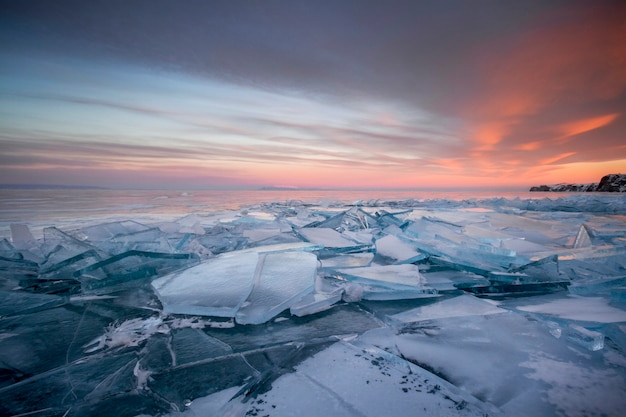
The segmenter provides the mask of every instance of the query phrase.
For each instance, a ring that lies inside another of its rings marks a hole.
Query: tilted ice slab
[[[303,228],[298,230],[298,233],[305,239],[310,242],[322,245],[328,248],[343,250],[349,250],[358,248],[363,246],[363,244],[345,238],[341,233],[329,228]]]
[[[259,257],[258,253],[252,252],[242,253],[232,252],[209,260],[201,264],[173,274],[153,280],[152,285],[163,305],[164,313],[203,315],[225,317],[233,317],[252,291]]]
[[[289,307],[305,295],[313,291],[317,272],[317,258],[314,254],[305,252],[282,252],[280,253],[260,254],[254,288],[244,305],[237,312],[235,316],[237,322],[241,324],[259,324],[267,321]]]
[[[255,250],[247,250],[227,253],[185,270],[154,280],[152,285],[163,305],[164,312],[178,314],[190,314],[223,317],[235,317],[239,324],[260,324],[270,319],[293,304],[305,295],[313,291],[317,272],[317,258],[314,254],[302,251],[266,252],[261,248]],[[277,245],[274,249],[283,248]]]
[[[350,282],[344,288],[344,300],[350,302],[362,299],[369,300],[387,300],[410,299],[438,296],[438,291],[425,285],[425,281],[419,272],[417,265],[411,264],[400,264],[398,265],[376,265],[367,267],[338,269],[337,272],[340,277]]]
[[[296,303],[290,307],[291,314],[299,317],[308,315],[327,310],[342,299],[343,289],[339,288],[331,292],[317,292],[308,294],[301,299]]]
[[[505,313],[507,311],[500,308],[489,301],[483,300],[471,295],[466,294],[433,304],[416,308],[391,316],[392,320],[402,323],[409,323],[433,320],[473,316],[482,316]]]
[[[425,255],[417,251],[414,246],[393,235],[388,235],[375,241],[375,245],[377,254],[386,257],[394,259],[399,263],[412,263],[424,259]]]
[[[392,288],[403,289],[407,287],[421,287],[425,282],[420,274],[417,266],[412,264],[403,264],[399,265],[376,265],[367,267],[339,269],[338,272],[343,276],[354,282],[357,282],[369,285],[378,285]]]

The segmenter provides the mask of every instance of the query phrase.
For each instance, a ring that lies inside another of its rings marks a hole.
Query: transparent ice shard
[[[584,347],[589,350],[594,351],[603,349],[604,345],[604,336],[601,332],[590,330],[575,324],[570,324],[567,328],[567,339],[572,342]]]
[[[347,302],[354,302],[362,300],[380,301],[403,300],[426,298],[432,298],[439,297],[439,293],[437,289],[428,287],[396,287],[392,288],[384,286],[352,283],[344,287],[344,293],[343,300]]]
[[[149,229],[116,236],[110,240],[110,243],[106,246],[109,251],[113,253],[120,253],[124,251],[135,250],[149,252],[172,253],[173,250],[159,228],[149,228]]]
[[[80,280],[83,292],[92,293],[100,293],[115,290],[121,286],[134,285],[149,279],[167,274],[198,263],[200,258],[193,254],[176,254],[145,252],[132,250],[108,258],[95,264],[74,272],[73,276]]]
[[[588,228],[585,224],[582,224],[577,234],[574,242],[573,247],[577,249],[582,248],[588,248],[592,246],[592,243]]]
[[[280,235],[283,231],[280,227],[276,226],[272,227],[266,227],[250,229],[243,230],[243,237],[247,238],[249,242],[256,242],[275,237]],[[291,230],[289,228],[289,233]]]
[[[163,305],[164,312],[168,313],[200,315],[223,317],[233,317],[249,295],[253,289],[259,254],[254,252],[232,253],[224,254],[182,271],[152,281],[152,285]]]
[[[507,312],[490,302],[468,294],[466,294],[425,306],[412,309],[392,316],[389,318],[401,324],[424,322],[435,320],[474,316],[485,316],[495,314],[501,314]]]
[[[0,257],[7,259],[23,259],[23,257],[19,251],[5,238],[1,238],[0,241]]]
[[[555,255],[517,267],[512,268],[508,270],[508,276],[505,274],[490,274],[490,279],[495,280],[501,280],[505,282],[510,280],[523,284],[545,282],[569,282],[569,279],[561,275],[559,269],[558,257]]]
[[[21,259],[21,255],[17,258],[10,258],[0,257],[0,288],[13,289],[21,285],[22,280],[36,279],[39,274],[39,265],[35,262],[25,259]]]
[[[56,248],[59,250],[50,255],[58,255],[60,253],[65,253],[65,255],[59,257],[64,260],[58,260],[54,263],[50,262],[46,262],[45,266],[42,266],[40,278],[49,280],[62,279],[66,279],[73,276],[75,272],[100,262],[102,258],[98,252],[92,249],[64,259],[68,253],[58,247]],[[50,260],[54,258],[51,256],[47,259]]]
[[[348,231],[354,231],[367,229],[378,226],[377,220],[368,213],[357,207],[353,207],[353,208],[335,215],[325,220],[313,223],[308,225],[307,228],[328,228],[333,229],[339,232]]]
[[[201,235],[205,233],[205,229],[202,225],[202,219],[196,214],[190,214],[176,221],[176,222],[180,227],[178,230],[179,233],[189,233],[194,234]]]
[[[324,311],[330,308],[339,301],[341,301],[344,290],[340,288],[330,292],[316,292],[306,295],[290,307],[290,314],[300,317]]]
[[[314,290],[318,264],[317,257],[313,254],[305,252],[280,252],[278,253],[269,253],[260,255],[258,268],[260,269],[255,278],[254,288],[244,304],[237,312],[235,316],[236,321],[241,324],[259,324],[267,321],[292,305],[304,296]]]
[[[330,228],[307,228],[298,229],[297,233],[309,242],[321,245],[327,248],[342,251],[348,251],[360,249],[364,246],[363,245],[352,240],[347,239],[340,233]]]
[[[433,288],[439,291],[451,291],[461,289],[465,290],[479,288],[489,287],[491,283],[488,279],[482,276],[463,271],[449,270],[443,270],[441,271],[420,271],[422,277],[425,281],[428,287]]]
[[[226,252],[238,250],[244,248],[247,244],[247,238],[243,237],[241,228],[231,226],[222,224],[219,224],[211,228],[207,228],[205,235],[199,236],[195,240],[213,253],[211,254],[217,255]]]
[[[369,285],[373,285],[386,286],[391,288],[408,289],[405,287],[422,287],[426,281],[422,278],[416,265],[408,264],[401,265],[376,265],[368,267],[339,269],[338,271],[342,276],[351,281]]]
[[[296,241],[298,242],[292,242],[250,247],[239,251],[240,253],[249,252],[261,253],[284,252],[298,251],[309,252],[313,252],[324,248],[322,247],[324,246],[308,242]]]
[[[45,261],[41,266],[43,272],[50,270],[56,270],[60,269],[59,264],[72,258],[85,258],[89,257],[100,258],[96,248],[89,244],[81,241],[69,235],[54,227],[44,228],[44,250],[46,253],[46,257]],[[69,264],[73,262],[65,262]]]
[[[150,229],[150,227],[131,220],[127,220],[125,221],[105,223],[92,226],[89,226],[81,229],[74,234],[79,240],[87,240],[91,242],[106,242],[118,236],[144,231]]]
[[[389,300],[408,299],[438,296],[438,291],[426,285],[426,281],[422,278],[416,265],[410,264],[403,264],[399,265],[377,265],[360,268],[347,268],[336,270],[340,277],[348,281],[348,285],[344,285],[345,292],[344,300],[350,302],[357,301],[361,299],[370,300]]]
[[[610,295],[615,288],[626,286],[626,276],[601,277],[596,277],[588,279],[581,279],[572,283],[568,288],[570,293],[580,295]]]
[[[425,259],[427,256],[417,251],[414,246],[393,235],[388,235],[375,241],[376,254],[393,259],[398,263],[413,263]]]
[[[11,236],[13,244],[16,248],[23,249],[27,249],[34,244],[35,240],[30,230],[26,224],[10,224]]]
[[[341,268],[358,267],[362,267],[369,266],[374,258],[374,254],[370,252],[361,253],[343,254],[337,256],[333,256],[326,258],[321,259],[322,268],[334,269]]]

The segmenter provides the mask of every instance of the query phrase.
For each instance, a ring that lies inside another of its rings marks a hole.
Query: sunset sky
[[[626,8],[623,1],[482,1],[297,0],[271,1],[116,1],[0,1],[0,184],[91,185],[118,188],[239,188],[267,186],[338,188],[446,188],[485,187],[523,189],[533,185],[566,182],[594,182],[607,173],[626,173]]]

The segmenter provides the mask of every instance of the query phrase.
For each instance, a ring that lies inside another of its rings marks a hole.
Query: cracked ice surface
[[[626,401],[626,198],[579,195],[556,199],[418,200],[310,204],[300,201],[265,203],[236,210],[213,212],[181,212],[179,217],[141,221],[136,218],[81,220],[77,228],[46,225],[41,231],[29,225],[26,218],[10,227],[11,236],[0,240],[0,414],[55,416],[207,416],[378,416],[382,415],[519,416],[622,416]]]

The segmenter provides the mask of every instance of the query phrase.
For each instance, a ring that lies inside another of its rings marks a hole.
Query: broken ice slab
[[[168,313],[202,315],[224,317],[234,317],[237,311],[252,291],[259,257],[259,253],[251,252],[242,253],[232,252],[210,259],[200,264],[176,273],[156,279],[151,283],[162,303],[164,312]]]
[[[407,311],[390,316],[393,321],[404,325],[414,323],[427,322],[435,320],[474,316],[483,316],[506,313],[506,311],[488,300],[484,300],[468,294],[464,294],[453,298],[448,299],[432,304],[415,308]]]
[[[5,238],[1,238],[0,241],[0,258],[9,259],[23,259],[23,257],[19,251]]]
[[[317,271],[317,258],[314,254],[305,252],[280,252],[276,253],[260,254],[257,268],[259,268],[255,278],[254,288],[245,302],[237,312],[235,316],[236,321],[241,324],[259,324],[267,321],[292,305],[301,298],[314,290]]]
[[[36,279],[39,273],[39,265],[35,262],[24,259],[8,259],[0,256],[0,287],[9,290],[13,289],[19,286],[21,281],[24,280]]]
[[[128,285],[133,285],[138,281],[165,275],[185,267],[197,264],[200,260],[196,254],[177,254],[146,252],[132,250],[114,256],[74,272],[73,276],[81,281],[83,293],[102,293],[118,289]]]
[[[368,213],[357,207],[354,207],[350,209],[332,216],[325,220],[312,223],[306,226],[308,228],[328,228],[333,229],[339,232],[348,231],[354,231],[367,229],[378,226],[377,220]]]
[[[77,271],[100,262],[102,258],[96,250],[91,249],[67,258],[68,253],[60,246],[58,246],[56,251],[51,254],[45,264],[41,266],[40,277],[41,278],[49,280],[60,279],[66,279],[72,276]],[[55,262],[51,262],[52,258],[57,258]]]
[[[325,258],[321,259],[322,268],[333,269],[341,268],[362,267],[369,266],[374,258],[374,254],[370,252],[365,252],[361,253],[342,254],[338,256],[332,256]]]
[[[106,243],[101,242],[99,246],[107,250],[111,253],[118,254],[125,251],[134,250],[149,252],[172,253],[173,249],[159,228],[149,228],[149,229],[116,236]]]
[[[176,231],[179,233],[189,233],[194,234],[201,235],[205,233],[204,227],[202,225],[202,219],[196,214],[190,214],[175,221],[181,227]]]
[[[19,249],[27,249],[31,247],[35,243],[35,239],[27,225],[23,224],[11,224],[10,226],[13,245],[14,246]]]
[[[416,265],[410,264],[402,264],[400,265],[377,265],[360,268],[347,268],[335,270],[338,278],[347,282],[344,286],[344,301],[351,302],[362,300],[390,300],[409,299],[429,297],[438,297],[438,291],[426,285],[426,281],[422,278]]]
[[[551,282],[564,282],[569,283],[569,279],[560,275],[558,257],[554,255],[520,266],[516,266],[509,269],[505,272],[493,272],[488,275],[489,279],[496,282],[523,284]]]
[[[144,231],[150,229],[150,227],[130,220],[125,221],[104,223],[83,228],[72,234],[79,240],[87,240],[91,242],[106,242],[118,236]]]
[[[573,248],[585,248],[592,247],[592,241],[590,236],[589,229],[585,224],[582,224],[576,236],[573,244]]]
[[[465,271],[447,270],[433,271],[420,271],[422,277],[426,282],[429,288],[434,288],[440,292],[453,291],[460,289],[466,290],[489,287],[491,283],[489,280],[482,276]]]
[[[344,278],[352,282],[361,283],[367,285],[374,285],[383,286],[396,289],[407,289],[407,287],[423,287],[426,281],[421,277],[418,267],[412,264],[402,264],[400,265],[375,265],[367,267],[338,269],[337,272]]]
[[[622,275],[623,276],[611,277],[597,277],[594,279],[582,279],[574,282],[567,288],[571,294],[583,295],[603,295],[612,294],[613,289],[625,286],[626,284],[626,276]]]
[[[388,235],[375,241],[375,245],[377,254],[381,256],[393,259],[399,264],[406,263],[413,263],[424,259],[428,256],[419,252],[415,248],[415,246],[408,243],[393,235]]]
[[[242,230],[224,225],[220,224],[206,230],[206,234],[197,237],[196,241],[209,250],[215,255],[244,248],[249,240],[242,235]]]
[[[263,253],[283,252],[294,251],[298,251],[311,252],[318,251],[324,247],[321,245],[308,242],[296,241],[298,242],[290,242],[259,246],[256,246],[240,250],[240,253],[248,252]]]
[[[102,260],[103,252],[87,243],[80,241],[69,235],[54,227],[44,228],[44,240],[43,251],[45,255],[45,260],[41,265],[41,273],[47,278],[53,279],[57,277],[65,278],[72,275],[74,271],[81,269]]]
[[[330,292],[316,292],[306,295],[301,299],[290,307],[290,314],[300,317],[324,311],[330,308],[335,304],[341,301],[344,290],[340,288]]]
[[[411,287],[407,286],[402,288],[398,287],[391,288],[383,286],[353,283],[344,286],[344,291],[343,300],[347,302],[355,302],[363,300],[378,301],[403,300],[422,298],[430,298],[439,297],[439,293],[437,289],[426,287]]]
[[[165,313],[190,314],[224,317],[236,317],[237,322],[244,324],[258,324],[268,320],[285,309],[314,288],[317,266],[317,257],[311,253],[299,251],[282,251],[284,245],[273,246],[274,252],[267,248],[255,248],[242,251],[226,253],[180,272],[154,280],[152,284],[163,305]],[[310,248],[310,245],[296,245],[301,248]]]
[[[592,351],[602,350],[604,346],[604,336],[601,332],[590,330],[584,327],[574,324],[570,324],[567,328],[566,334],[568,340]]]
[[[355,251],[363,249],[366,245],[346,238],[341,233],[329,228],[310,228],[297,229],[297,233],[305,239],[306,241],[324,246],[324,247],[336,252],[344,252]]]

